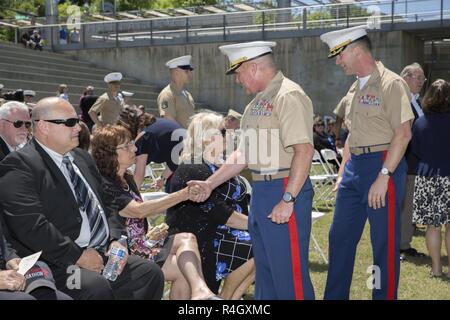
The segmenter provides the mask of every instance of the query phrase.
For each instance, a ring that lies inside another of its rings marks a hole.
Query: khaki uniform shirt
[[[157,99],[157,102],[161,118],[168,115],[174,118],[179,124],[185,128],[188,126],[190,117],[194,115],[194,111],[195,107],[194,101],[191,95],[188,91],[184,90],[178,90],[174,88],[170,83],[162,90]]]
[[[383,66],[382,62],[377,62],[377,68],[362,89],[359,88],[359,79],[352,85],[345,98],[350,102],[346,104],[344,115],[345,123],[350,132],[347,140],[350,147],[359,147],[386,144],[390,143],[394,135],[394,130],[403,123],[414,118],[410,104],[410,98],[411,96],[409,88],[405,81],[398,75]]]
[[[346,118],[345,117],[345,113],[346,109],[349,104],[349,102],[346,95],[340,101],[336,107],[333,111],[334,114],[338,117],[342,119]]]
[[[102,123],[105,125],[108,124],[116,124],[119,117],[120,113],[123,109],[123,100],[118,97],[114,98],[110,92],[106,92],[99,97],[89,111],[95,111],[97,114],[100,113]]]
[[[281,171],[289,170],[294,153],[292,145],[308,143],[313,145],[313,109],[312,102],[299,85],[285,77],[282,72],[278,72],[268,85],[265,90],[257,94],[253,100],[246,106],[241,123],[242,132],[239,149],[245,155],[249,169],[258,174],[271,174]]]

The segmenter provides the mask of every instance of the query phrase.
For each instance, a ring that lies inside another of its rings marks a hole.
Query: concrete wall
[[[234,82],[234,76],[226,76],[224,72],[229,64],[226,57],[222,56],[218,48],[220,43],[209,44],[126,48],[110,49],[94,49],[67,53],[75,56],[79,59],[93,62],[99,66],[119,71],[148,83],[156,84],[162,87],[168,83],[169,78],[165,63],[169,59],[190,53],[193,57],[193,63],[196,68],[194,72],[194,79],[189,89],[196,101],[201,102],[218,111],[225,111],[231,106],[237,110],[242,111],[247,103],[252,99]],[[286,76],[299,83],[312,100],[317,114],[330,114],[342,96],[346,93],[354,78],[346,76],[335,64],[334,59],[327,59],[328,48],[317,37],[305,37],[278,40],[274,51],[276,63]],[[405,65],[415,61],[423,63],[423,42],[417,39],[413,35],[399,31],[391,32],[376,32],[370,34],[374,47],[374,56],[384,62],[385,66],[398,73]]]

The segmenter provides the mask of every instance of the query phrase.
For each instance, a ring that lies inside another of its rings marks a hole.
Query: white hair
[[[404,78],[408,76],[412,76],[414,72],[414,71],[418,70],[423,71],[423,69],[419,63],[415,62],[411,64],[406,66],[401,72],[400,75],[403,79]]]
[[[12,112],[17,110],[18,111],[23,111],[28,113],[30,111],[29,110],[28,106],[21,102],[15,101],[9,101],[5,103],[0,107],[0,119],[8,119]]]
[[[214,112],[202,112],[194,115],[191,119],[186,133],[186,137],[183,141],[183,150],[179,160],[185,162],[189,162],[195,159],[200,160],[202,157],[205,145],[205,142],[209,140],[212,135],[217,134],[218,131],[223,122],[223,116]]]

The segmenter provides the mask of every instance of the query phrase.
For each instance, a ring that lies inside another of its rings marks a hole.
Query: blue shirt
[[[67,38],[67,33],[65,29],[60,29],[59,33],[60,37],[60,39],[62,39],[66,40]]]
[[[425,176],[450,176],[450,113],[435,113],[429,112],[418,118],[413,125],[411,145],[411,152],[418,158],[419,162],[416,171],[418,175]]]

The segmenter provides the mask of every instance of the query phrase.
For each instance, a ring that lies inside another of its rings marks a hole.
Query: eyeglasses
[[[40,120],[56,124],[63,124],[67,127],[73,127],[80,122],[79,118],[70,118],[66,119],[50,119],[52,120],[44,119],[40,119],[35,121],[40,121]]]
[[[30,128],[32,123],[29,121],[15,120],[17,121],[11,121],[7,119],[3,119],[3,120],[13,124],[14,127],[17,128],[21,128],[24,124],[27,129]]]
[[[125,146],[116,147],[116,150],[122,149],[126,149],[131,150],[135,147],[135,142],[136,141],[132,140],[131,141],[124,145]]]
[[[411,75],[410,78],[412,78],[419,81],[423,83],[427,81],[427,78],[419,76],[419,77]]]

